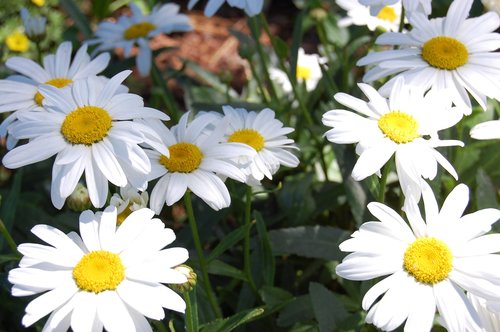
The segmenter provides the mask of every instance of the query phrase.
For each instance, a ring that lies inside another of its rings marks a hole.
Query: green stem
[[[154,83],[162,90],[161,96],[169,114],[172,120],[177,123],[180,117],[180,112],[176,105],[174,97],[169,89],[168,89],[166,80],[164,78],[162,73],[158,67],[153,58],[152,63],[152,69],[151,73]]]
[[[405,8],[402,6],[400,21],[398,31],[399,32],[401,33],[403,31],[404,27],[405,12]]]
[[[259,39],[259,35],[257,27],[258,25],[256,16],[248,17],[248,23],[253,37],[255,41],[258,54],[260,58],[266,80],[269,84],[269,90],[271,98],[276,105],[279,105],[279,100],[275,88],[271,79],[270,78],[269,70],[267,65],[267,61],[265,53]]]
[[[194,215],[192,203],[191,195],[190,191],[187,191],[184,196],[184,200],[190,226],[192,233],[193,239],[198,257],[199,265],[202,273],[203,279],[203,286],[208,299],[214,313],[217,318],[222,318],[222,312],[215,298],[213,290],[209,279],[207,263],[204,256],[196,220]]]
[[[383,203],[385,202],[385,194],[388,176],[391,170],[392,161],[392,157],[384,166],[382,172],[382,174],[379,185],[378,200],[378,202]]]
[[[35,42],[37,53],[37,60],[39,64],[42,64],[42,53],[41,46],[39,41],[38,41],[36,42]]]
[[[244,239],[244,271],[248,282],[253,292],[258,296],[258,290],[253,279],[252,275],[250,259],[250,230],[251,216],[252,194],[252,190],[251,186],[247,186],[246,189],[245,203],[244,226],[246,227],[246,231]]]
[[[249,58],[248,61],[253,76],[257,82],[258,86],[265,104],[267,104],[270,102],[268,94],[264,88],[264,87],[260,78],[258,74],[254,64],[251,58]]]
[[[4,237],[7,242],[7,243],[10,248],[16,255],[21,256],[21,255],[17,249],[17,246],[14,240],[5,226],[2,220],[0,218],[0,232]]]
[[[188,291],[183,293],[183,297],[185,301],[186,305],[185,319],[186,325],[186,332],[198,332],[198,327],[196,326],[197,318],[193,315],[197,315],[196,309],[193,306],[191,300],[191,292]]]

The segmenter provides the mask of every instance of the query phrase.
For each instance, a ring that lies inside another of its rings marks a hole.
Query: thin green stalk
[[[382,174],[379,185],[378,200],[378,202],[383,203],[385,202],[385,194],[387,182],[387,179],[392,167],[392,159],[393,161],[392,157],[384,166],[382,172]]]
[[[42,64],[42,53],[41,46],[39,41],[38,41],[36,42],[35,42],[37,53],[37,60],[39,64]]]
[[[4,224],[2,220],[0,218],[0,232],[4,237],[9,247],[16,255],[21,256],[17,249],[17,245],[7,229]]]
[[[270,78],[269,69],[268,69],[266,56],[263,48],[260,42],[259,37],[257,26],[257,20],[256,16],[248,17],[248,22],[251,32],[256,44],[257,52],[261,61],[266,81],[269,83],[269,90],[271,98],[276,105],[279,105],[279,100],[274,86]]]
[[[209,279],[208,272],[208,268],[206,260],[204,256],[196,220],[194,214],[192,203],[191,195],[190,191],[187,191],[184,196],[184,200],[190,226],[198,258],[199,263],[203,278],[203,286],[211,307],[214,313],[217,318],[222,318],[222,312],[220,308],[214,295],[214,292]]]
[[[191,293],[196,291],[195,290],[194,288],[192,291],[187,291],[183,293],[183,297],[185,301],[186,305],[185,319],[186,325],[186,332],[198,332],[198,328],[197,324],[198,320],[197,316],[197,311],[196,307],[192,305],[191,298]]]
[[[151,75],[155,84],[162,90],[161,97],[167,109],[168,114],[175,123],[177,123],[180,117],[180,112],[176,105],[174,98],[171,92],[168,88],[166,84],[166,80],[164,78],[162,73],[158,67],[153,58],[152,63]]]
[[[244,239],[244,272],[248,281],[249,285],[254,293],[258,295],[258,290],[253,279],[251,270],[250,255],[250,228],[249,226],[251,222],[251,216],[252,194],[252,190],[251,186],[247,186],[246,190],[245,203],[244,226],[247,227],[246,232]]]
[[[253,63],[251,59],[248,59],[248,63],[249,63],[252,74],[255,79],[256,80],[263,99],[265,104],[267,104],[270,102],[268,94],[266,90],[265,90],[261,80]]]
[[[405,11],[405,9],[403,5],[402,7],[400,20],[399,29],[398,27],[398,32],[402,32],[404,28]]]

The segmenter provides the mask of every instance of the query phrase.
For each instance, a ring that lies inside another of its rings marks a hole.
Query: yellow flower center
[[[31,0],[32,3],[40,7],[44,5],[45,4],[45,0]]]
[[[387,21],[392,23],[396,22],[397,18],[398,18],[394,8],[393,8],[389,6],[384,6],[379,12],[377,15],[377,19],[378,18],[381,20]]]
[[[170,158],[163,155],[160,158],[160,163],[170,172],[190,173],[198,168],[203,158],[203,155],[199,148],[194,144],[181,142],[173,145],[169,147]]]
[[[76,284],[82,290],[90,292],[99,293],[108,290],[115,290],[125,277],[125,268],[120,258],[117,254],[102,250],[93,251],[83,256],[82,258],[74,268],[72,274]]]
[[[112,126],[112,119],[106,110],[95,106],[83,106],[76,109],[67,115],[61,127],[61,132],[64,137],[69,143],[91,145],[102,140],[103,138],[107,136],[109,130]]]
[[[73,82],[71,79],[70,79],[62,77],[58,78],[55,78],[45,82],[44,84],[52,85],[53,86],[58,88],[62,88]],[[34,99],[36,103],[40,106],[42,106],[42,103],[44,98],[38,91],[35,95]]]
[[[9,50],[17,52],[25,52],[27,51],[29,47],[29,42],[30,44],[28,37],[23,33],[18,31],[11,34],[6,37],[6,44],[9,49]]]
[[[445,280],[452,269],[453,256],[448,246],[440,240],[430,237],[426,237],[422,238],[419,238],[408,246],[404,254],[404,269],[419,282],[427,284],[435,284]]]
[[[378,122],[378,126],[383,133],[390,139],[396,143],[401,144],[407,143],[412,141],[416,138],[420,137],[418,130],[418,123],[414,117],[410,115],[403,112],[397,111],[392,111],[392,112],[385,114],[379,118]]]
[[[242,129],[236,131],[228,137],[228,142],[234,142],[243,143],[252,147],[258,152],[264,148],[265,142],[264,138],[258,131],[251,129]]]
[[[132,25],[124,31],[124,38],[128,40],[144,37],[147,37],[148,33],[153,30],[157,28],[156,27],[155,25],[149,22],[140,22],[142,23],[137,23]]]
[[[468,51],[465,45],[456,39],[444,36],[438,36],[440,37],[435,37],[429,40],[423,45],[422,52],[422,58],[430,65],[436,68],[448,70],[453,70],[467,63],[468,59]]]
[[[133,203],[130,203],[122,212],[117,215],[117,224],[118,226],[122,224],[127,217],[133,212],[131,208],[133,205]]]
[[[297,80],[307,80],[311,78],[311,69],[307,67],[298,65],[297,64],[296,73]]]

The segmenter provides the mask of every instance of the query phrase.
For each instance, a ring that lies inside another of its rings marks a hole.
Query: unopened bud
[[[310,11],[310,16],[317,21],[321,21],[327,17],[327,12],[322,8],[315,8]]]
[[[181,264],[173,269],[181,273],[186,276],[187,280],[187,282],[180,284],[170,284],[169,286],[176,291],[180,293],[190,292],[196,286],[197,280],[197,276],[193,269],[185,264]]]
[[[74,191],[68,198],[66,202],[67,207],[72,210],[76,212],[81,212],[90,208],[92,204],[91,203],[88,191],[86,187],[82,183],[78,183]]]

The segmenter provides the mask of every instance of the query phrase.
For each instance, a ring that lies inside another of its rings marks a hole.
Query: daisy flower
[[[229,124],[226,130],[226,140],[229,142],[237,142],[249,145],[257,151],[251,162],[244,170],[248,177],[247,183],[259,183],[265,177],[272,180],[272,175],[276,173],[281,165],[289,167],[297,167],[300,161],[295,155],[288,151],[288,149],[299,149],[293,145],[294,141],[285,136],[295,130],[289,127],[283,127],[283,125],[279,120],[275,119],[275,112],[267,108],[257,113],[253,111],[249,112],[247,110],[240,108],[235,109],[230,106],[223,106],[224,115],[229,118]]]
[[[126,218],[134,211],[147,207],[149,196],[147,190],[140,193],[131,185],[129,185],[120,188],[120,193],[114,193],[110,200],[110,205],[115,206],[117,209],[118,216],[117,217],[117,224],[121,225]]]
[[[305,84],[307,92],[315,89],[318,83],[321,79],[323,75],[321,69],[320,64],[326,64],[327,59],[317,54],[306,54],[303,48],[299,48],[296,71],[297,82]],[[292,85],[286,73],[279,69],[275,68],[270,68],[270,77],[272,80],[278,82],[282,87],[284,93],[292,93]]]
[[[467,18],[472,4],[474,0],[455,0],[450,6],[446,17],[429,19],[423,13],[415,13],[408,17],[413,29],[407,33],[396,33],[388,32],[381,35],[376,42],[381,45],[394,45],[397,49],[371,53],[357,61],[359,66],[374,65],[363,77],[364,82],[370,82],[389,75],[398,74],[381,87],[382,94],[387,94],[397,77],[404,77],[407,83],[424,89],[435,88],[440,90],[447,89],[451,95],[454,103],[463,107],[465,114],[471,114],[471,103],[467,91],[485,110],[487,97],[500,100],[500,53],[494,52],[500,45],[500,34],[494,32],[500,25],[500,18],[496,13],[490,12],[476,18]]]
[[[19,57],[14,57],[7,59],[5,66],[18,73],[0,81],[0,112],[6,112],[15,111],[11,115],[6,118],[0,127],[0,136],[7,135],[8,127],[16,120],[18,115],[16,111],[32,110],[37,108],[41,108],[44,97],[39,91],[39,87],[43,84],[51,85],[57,88],[62,88],[69,85],[75,81],[95,76],[105,69],[109,62],[109,54],[105,53],[100,55],[92,60],[88,54],[86,45],[81,46],[73,58],[71,60],[72,46],[70,42],[64,42],[58,46],[56,53],[45,56],[43,60],[43,67],[36,63],[30,59]],[[10,149],[18,142],[9,136],[6,146]]]
[[[153,218],[154,212],[145,208],[132,213],[119,228],[116,228],[117,214],[115,207],[109,207],[103,212],[94,213],[89,210],[83,212],[79,219],[80,235],[75,232],[66,234],[49,225],[37,225],[30,231],[49,245],[25,243],[18,246],[18,251],[24,255],[17,268],[10,271],[8,277],[9,282],[13,284],[12,296],[30,296],[43,293],[28,304],[21,322],[26,328],[50,313],[43,330],[48,331],[66,331],[71,327],[73,331],[126,331],[152,331],[146,318],[161,320],[165,317],[164,308],[184,313],[185,303],[178,294],[163,284],[179,284],[187,281],[186,276],[173,268],[188,260],[188,251],[183,248],[163,248],[175,241],[175,233],[170,229],[166,228],[161,220]]]
[[[336,268],[336,272],[340,277],[351,280],[370,280],[385,276],[365,294],[362,303],[363,310],[369,310],[365,320],[383,330],[392,331],[402,324],[406,320],[405,331],[430,331],[433,324],[436,308],[449,331],[481,331],[479,317],[463,291],[494,300],[500,300],[500,275],[497,268],[500,256],[495,253],[500,251],[499,234],[484,235],[491,230],[491,225],[500,218],[500,209],[485,209],[462,216],[469,199],[469,189],[461,183],[449,194],[440,210],[428,184],[422,192],[425,209],[425,222],[421,215],[417,202],[410,198],[405,206],[405,210],[410,226],[395,211],[383,204],[374,202],[368,204],[368,209],[379,221],[366,222],[347,240],[339,245],[341,251],[350,252]]]
[[[453,167],[435,148],[442,146],[463,146],[463,142],[452,140],[440,140],[437,132],[455,125],[462,118],[462,112],[452,105],[449,98],[433,90],[424,95],[421,90],[411,89],[401,77],[394,84],[389,98],[384,98],[371,86],[361,83],[357,85],[368,98],[368,102],[359,99],[344,93],[336,93],[335,98],[339,103],[355,110],[357,113],[342,109],[337,109],[329,111],[323,115],[323,124],[333,128],[326,132],[325,136],[329,141],[339,144],[346,144],[357,143],[356,150],[359,158],[352,172],[352,176],[357,182],[375,173],[395,155],[396,168],[401,186],[405,196],[414,195],[418,202],[420,195],[422,178],[433,179],[437,172],[437,164],[442,165],[456,180],[458,176]]]
[[[123,71],[105,83],[95,77],[76,81],[68,88],[59,89],[47,84],[39,88],[45,97],[43,102],[46,112],[24,112],[17,122],[11,126],[12,135],[20,139],[30,139],[29,143],[18,147],[8,152],[3,159],[4,166],[12,169],[41,161],[56,155],[52,171],[51,199],[55,207],[60,209],[64,204],[66,198],[72,193],[84,172],[91,201],[95,207],[102,207],[106,201],[108,190],[108,181],[122,188],[129,182],[138,188],[144,186],[151,167],[149,160],[139,144],[145,142],[154,145],[148,128],[130,120],[143,118],[168,119],[165,114],[157,110],[144,107],[142,98],[137,95],[125,93],[116,94],[116,90],[131,71]],[[157,148],[164,149],[159,144]]]
[[[170,3],[154,7],[150,14],[144,15],[137,5],[130,3],[131,16],[120,16],[116,22],[100,22],[95,33],[96,38],[85,42],[88,44],[100,44],[94,51],[97,52],[119,48],[123,48],[126,57],[130,57],[134,46],[138,45],[139,48],[136,59],[136,65],[141,76],[147,76],[150,72],[152,61],[152,51],[149,45],[149,40],[155,36],[163,33],[168,34],[168,33],[188,31],[192,29],[187,16],[179,13],[179,5]]]
[[[219,176],[229,177],[245,183],[246,177],[243,171],[231,160],[240,157],[253,158],[256,153],[254,149],[243,143],[221,143],[227,126],[227,120],[221,118],[219,114],[207,113],[201,113],[188,123],[189,111],[180,118],[179,123],[169,130],[161,123],[157,121],[149,121],[149,125],[162,139],[164,145],[169,151],[169,158],[163,153],[152,150],[147,152],[152,166],[149,180],[160,178],[151,193],[150,206],[156,213],[160,213],[165,203],[169,206],[180,200],[188,189],[200,198],[214,210],[218,210],[230,206],[230,195],[224,183]]]
[[[398,31],[399,27],[402,7],[400,1],[388,6],[384,6],[376,15],[372,15],[368,7],[355,0],[335,0],[338,6],[347,11],[347,17],[343,18],[338,21],[338,25],[341,27],[346,27],[352,25],[362,26],[366,25],[369,30],[373,31],[378,28],[390,31]]]
[[[487,11],[491,11],[495,12],[500,15],[500,2],[499,2],[496,0],[481,0],[482,5],[484,6]]]
[[[239,8],[245,11],[248,16],[254,16],[260,13],[263,8],[264,0],[209,0],[205,8],[204,12],[205,16],[213,16],[218,9],[222,6],[224,2],[227,2],[230,6]],[[192,9],[196,4],[200,0],[190,0],[188,4],[188,9]]]
[[[481,140],[496,139],[500,139],[500,120],[493,120],[491,121],[487,121],[476,125],[472,128],[470,132],[470,136],[475,139]]]
[[[419,11],[427,15],[430,14],[432,9],[431,4],[431,0],[403,0],[403,6],[408,12],[412,12]],[[370,14],[373,16],[377,16],[385,7],[392,6],[401,0],[359,0],[359,3],[365,6],[369,7]]]

